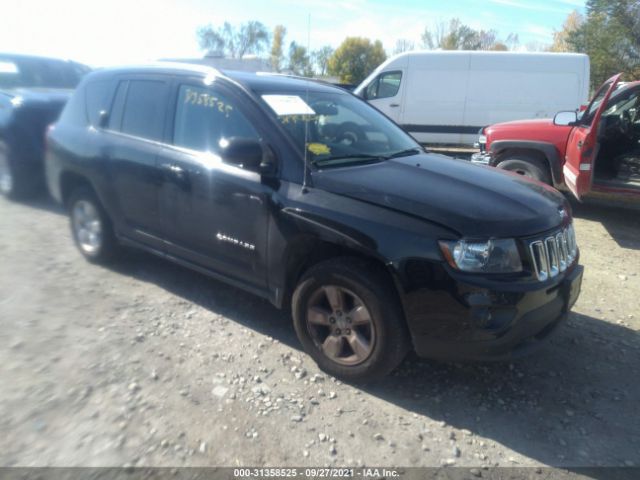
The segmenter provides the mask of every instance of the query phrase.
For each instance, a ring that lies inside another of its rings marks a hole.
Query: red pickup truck
[[[560,112],[552,119],[517,121],[492,125],[481,130],[479,140],[480,152],[472,156],[472,162],[486,164],[524,175],[563,189],[568,189],[579,199],[589,196],[604,196],[610,199],[640,200],[640,81],[619,84],[621,73],[604,82],[587,107],[581,112]]]

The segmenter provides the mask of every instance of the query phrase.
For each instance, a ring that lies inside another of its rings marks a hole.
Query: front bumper
[[[471,156],[471,162],[480,164],[489,165],[491,161],[491,156],[489,153],[483,152],[478,152],[480,153],[476,153]]]
[[[584,268],[577,263],[561,277],[552,283],[546,282],[539,285],[508,283],[503,290],[495,287],[484,288],[453,280],[445,290],[426,289],[409,293],[405,298],[405,309],[416,352],[419,356],[450,360],[508,360],[524,355],[542,344],[565,318],[579,296]]]

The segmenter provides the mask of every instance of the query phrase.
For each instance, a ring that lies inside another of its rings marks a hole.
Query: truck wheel
[[[496,165],[498,166],[496,167],[509,171],[531,178],[550,185],[552,184],[550,173],[547,165],[541,160],[532,156],[522,155],[508,155]]]
[[[104,263],[112,259],[117,252],[118,246],[110,220],[93,191],[87,187],[80,187],[71,194],[68,203],[72,235],[76,246],[85,258],[93,263]]]
[[[297,335],[305,350],[317,363],[321,369],[333,376],[352,382],[366,382],[383,377],[399,365],[409,349],[410,341],[402,310],[395,293],[395,287],[382,272],[361,260],[348,258],[340,258],[321,263],[313,267],[303,275],[292,297],[292,310],[294,325]]]

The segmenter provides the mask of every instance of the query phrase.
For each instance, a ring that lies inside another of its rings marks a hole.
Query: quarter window
[[[167,87],[166,83],[161,81],[149,80],[130,80],[128,87],[122,120],[121,131],[130,135],[141,137],[153,140],[161,140],[164,121],[164,114],[166,105]]]
[[[249,121],[238,109],[236,103],[228,96],[214,89],[187,85],[181,85],[179,91],[175,119],[173,140],[175,145],[199,151],[218,151],[220,147],[220,141],[231,137],[254,138],[259,138],[258,133]]]
[[[111,102],[113,87],[113,81],[109,79],[110,80],[99,80],[87,83],[86,88],[86,106],[89,123],[94,126],[97,126],[99,122],[99,115],[101,111],[108,111]]]
[[[386,72],[379,75],[367,88],[367,99],[375,99],[388,98],[396,96],[400,87],[402,76],[402,72],[398,71],[393,72]]]

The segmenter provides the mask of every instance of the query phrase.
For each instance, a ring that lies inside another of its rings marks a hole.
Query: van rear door
[[[610,97],[616,87],[622,74],[618,74],[605,82],[598,91],[576,126],[571,132],[568,140],[563,171],[565,184],[577,199],[581,199],[591,189],[593,173],[593,164],[598,153],[598,133],[601,116],[607,105]]]

